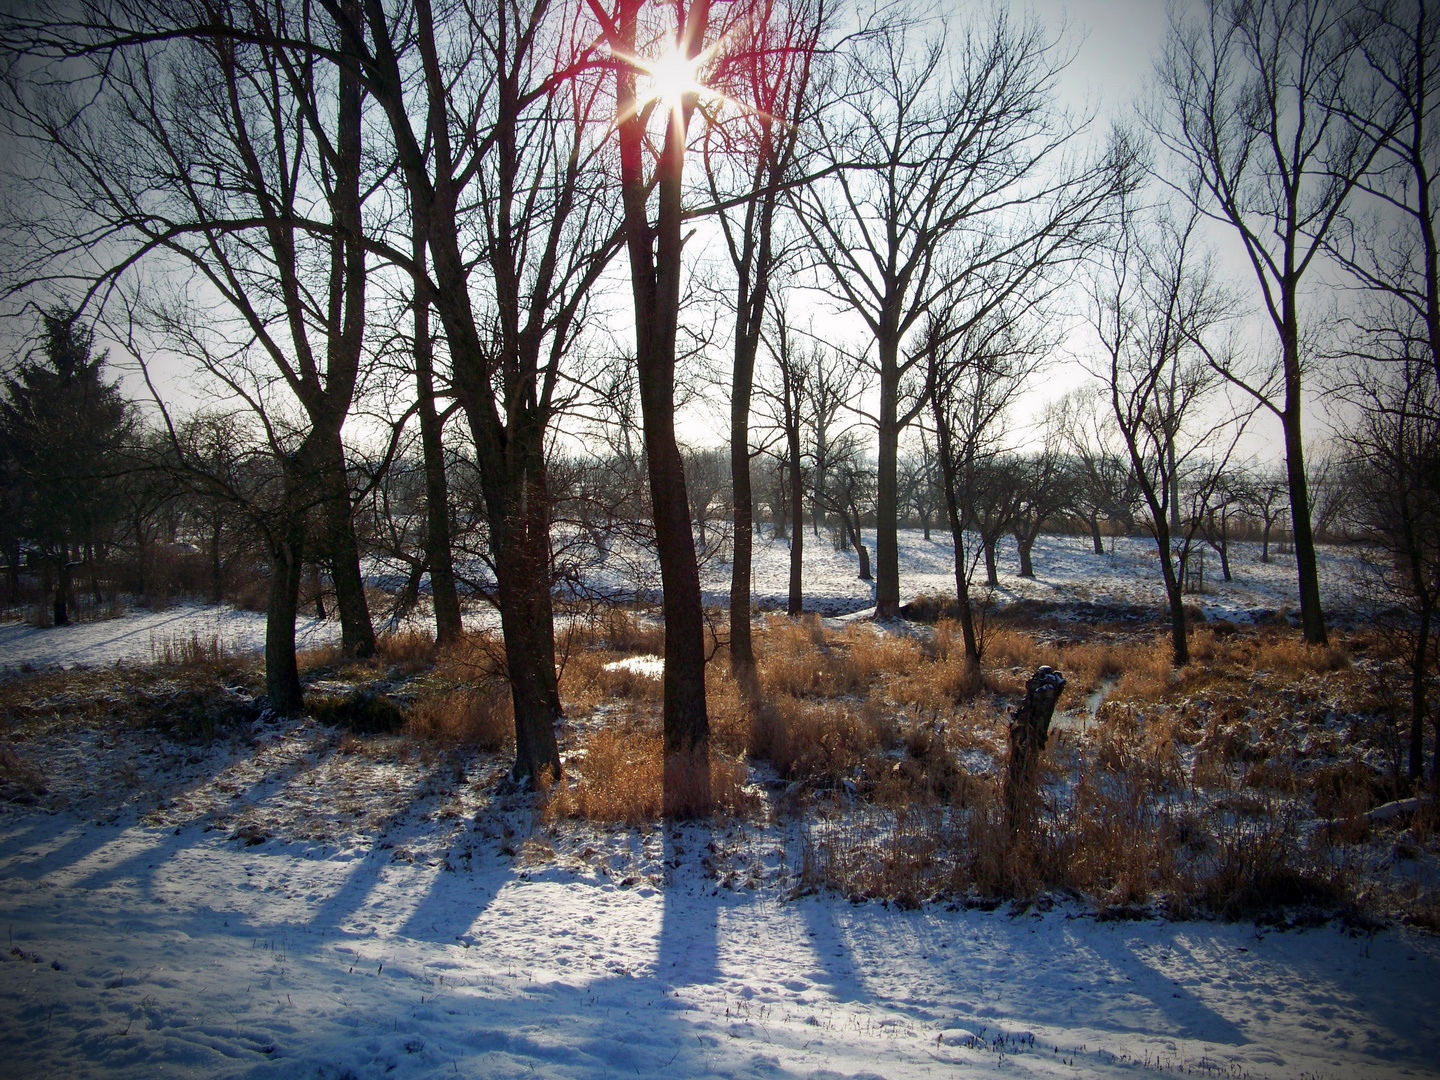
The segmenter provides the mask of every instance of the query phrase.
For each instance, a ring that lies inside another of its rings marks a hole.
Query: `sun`
[[[705,95],[712,92],[698,80],[700,67],[708,58],[708,51],[694,58],[686,57],[679,48],[671,48],[655,60],[646,60],[641,63],[642,70],[651,83],[643,98],[647,101],[658,100],[671,107],[679,107],[687,95]]]

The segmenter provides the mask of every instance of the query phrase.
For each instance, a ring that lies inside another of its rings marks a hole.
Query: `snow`
[[[1045,897],[1034,907],[982,911],[930,904],[916,911],[796,892],[804,823],[765,812],[752,819],[640,829],[542,825],[531,802],[496,785],[504,765],[415,753],[375,739],[358,750],[314,721],[262,719],[228,740],[185,746],[142,727],[45,727],[7,742],[10,765],[38,769],[48,790],[32,805],[0,804],[0,1039],[13,1050],[5,1075],[153,1077],[740,1077],[1125,1076],[1152,1069],[1166,1075],[1330,1078],[1440,1075],[1440,938],[1399,926],[1357,936],[1338,924],[1282,931],[1245,924],[1098,921],[1085,903]],[[60,629],[0,624],[0,667],[138,664],[196,644],[250,652],[263,646],[263,615],[183,604]],[[1002,552],[1000,598],[1158,607],[1164,598],[1146,541],[1118,539],[1097,557],[1082,538],[1041,537],[1034,581],[1016,577],[1013,546]],[[1207,615],[1244,618],[1291,605],[1294,560],[1261,564],[1253,545],[1235,545],[1235,583],[1208,580]],[[854,556],[806,535],[807,606],[835,614],[864,610],[874,593],[855,577]],[[949,595],[954,581],[947,544],[901,533],[904,595]],[[756,595],[763,605],[783,604],[789,566],[785,543],[757,544]],[[1322,588],[1332,608],[1349,602],[1355,551],[1321,549]],[[703,577],[709,601],[724,602],[729,566],[712,562]],[[301,647],[334,640],[338,624],[302,621]],[[663,661],[644,655],[610,665],[653,678]]]
[[[1095,555],[1088,536],[1041,535],[1032,550],[1035,578],[1021,578],[1014,542],[1003,540],[998,551],[999,584],[993,599],[998,603],[1027,600],[1066,605],[1078,602],[1117,607],[1143,607],[1162,612],[1167,602],[1154,541],[1143,537],[1107,537],[1104,555]],[[1234,541],[1229,552],[1234,582],[1222,582],[1219,558],[1212,549],[1204,553],[1204,593],[1186,598],[1199,605],[1207,617],[1248,621],[1261,612],[1284,612],[1299,607],[1294,555],[1279,555],[1272,543],[1270,563],[1260,562],[1261,544]],[[858,580],[858,561],[852,550],[836,551],[827,537],[806,532],[802,554],[805,608],[833,616],[857,612],[874,604],[873,583]],[[936,599],[955,597],[953,546],[947,533],[936,529],[928,542],[920,530],[900,530],[898,541],[902,603],[924,594]],[[1355,580],[1363,568],[1361,547],[1317,546],[1322,601],[1327,612],[1343,612],[1354,606]],[[783,608],[788,594],[789,546],[786,540],[757,540],[754,551],[753,594],[758,607]],[[703,576],[706,603],[727,605],[730,563],[717,560]],[[986,590],[983,564],[971,581],[977,597]],[[874,563],[875,542],[872,530],[864,535]]]
[[[264,614],[185,602],[164,610],[132,610],[118,617],[45,630],[22,622],[0,623],[0,668],[106,666],[116,663],[146,663],[193,643],[217,643],[229,652],[260,652],[264,642]],[[1077,603],[1162,610],[1166,601],[1153,542],[1140,537],[1106,539],[1106,555],[1095,556],[1086,537],[1048,536],[1038,538],[1033,554],[1036,577],[1021,579],[1013,543],[1001,544],[997,604],[1025,600],[1065,605]],[[1273,555],[1270,563],[1261,563],[1259,544],[1236,542],[1231,555],[1235,582],[1221,582],[1217,556],[1206,553],[1206,593],[1192,597],[1208,617],[1247,621],[1265,613],[1284,613],[1297,607],[1294,557]],[[805,608],[832,616],[862,613],[874,604],[873,584],[858,579],[856,555],[807,532],[803,552]],[[919,530],[901,530],[899,537],[902,599],[908,601],[921,594],[948,599],[955,591],[952,549],[946,534],[937,530],[927,542]],[[1343,614],[1354,606],[1355,579],[1363,567],[1361,548],[1319,546],[1321,595],[1328,614]],[[784,609],[788,593],[789,542],[765,538],[754,545],[753,596],[758,609]],[[591,586],[629,595],[637,590],[649,573],[647,555],[632,553],[591,571]],[[730,563],[716,558],[703,567],[702,587],[706,604],[728,606]],[[297,644],[306,649],[339,640],[339,622],[305,617],[297,621]],[[495,628],[499,622],[488,607],[466,612],[467,626]],[[427,614],[418,608],[410,621],[422,626]],[[873,531],[865,539],[874,552]],[[983,567],[977,585],[983,593]]]
[[[266,615],[232,607],[184,603],[162,610],[133,609],[117,617],[57,627],[40,628],[23,622],[0,623],[0,668],[101,667],[121,663],[148,663],[188,647],[217,648],[226,653],[263,652]],[[296,645],[304,650],[339,639],[339,623],[306,617],[296,620]]]
[[[628,671],[634,674],[655,679],[662,678],[664,670],[664,658],[651,654],[645,654],[625,658],[602,665],[602,670],[609,671]]]
[[[200,824],[159,826],[137,819],[102,825],[72,812],[0,811],[0,914],[11,935],[0,971],[0,1039],[16,1050],[9,1075],[294,1077],[909,1077],[1007,1074],[1022,1077],[1133,1075],[1141,1065],[1233,1077],[1435,1076],[1440,1034],[1440,940],[1398,928],[1355,937],[1334,926],[1275,933],[1244,924],[1102,923],[1067,905],[1021,913],[854,905],[826,895],[789,900],[777,885],[726,890],[701,868],[706,845],[738,842],[735,824],[614,833],[598,864],[560,858],[541,866],[501,855],[480,818],[438,824],[402,814],[383,841],[322,843],[276,837],[250,846]]]

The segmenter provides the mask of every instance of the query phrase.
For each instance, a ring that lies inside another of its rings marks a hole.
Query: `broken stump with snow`
[[[1004,793],[1007,829],[1013,834],[1029,822],[1033,812],[1039,758],[1045,747],[1056,703],[1066,684],[1063,674],[1044,664],[1025,682],[1026,695],[1013,717],[1009,729],[1010,751],[1004,778]]]

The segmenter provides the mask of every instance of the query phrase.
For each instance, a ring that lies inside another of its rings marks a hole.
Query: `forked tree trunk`
[[[1020,567],[1019,572],[1019,577],[1031,578],[1035,577],[1032,559],[1032,551],[1035,537],[1028,533],[1021,533],[1016,536]]]

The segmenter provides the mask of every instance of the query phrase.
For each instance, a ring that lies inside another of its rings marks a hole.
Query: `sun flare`
[[[658,100],[672,106],[678,106],[687,94],[703,94],[707,89],[698,81],[699,67],[706,57],[687,58],[681,50],[672,48],[655,60],[646,62],[644,66],[651,84],[646,96],[648,100]]]

